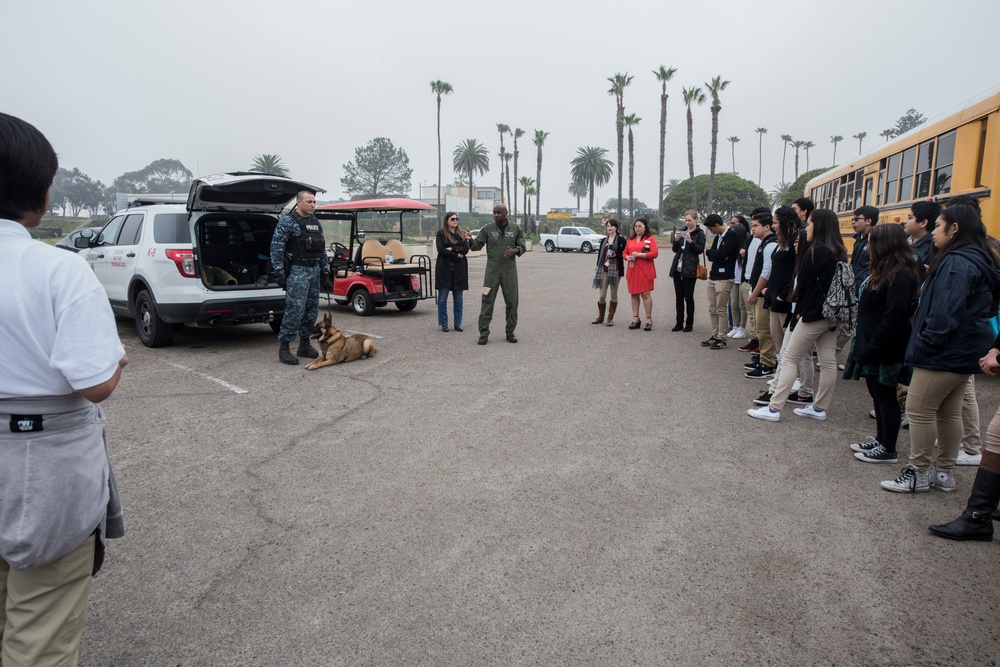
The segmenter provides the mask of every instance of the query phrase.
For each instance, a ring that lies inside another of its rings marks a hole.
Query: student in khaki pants
[[[708,289],[709,311],[712,328],[711,337],[701,345],[714,349],[722,349],[726,347],[727,305],[732,291],[736,262],[739,255],[739,240],[736,232],[728,229],[719,215],[711,214],[706,218],[705,227],[715,236],[711,247],[705,251],[706,256],[712,263],[708,279]]]

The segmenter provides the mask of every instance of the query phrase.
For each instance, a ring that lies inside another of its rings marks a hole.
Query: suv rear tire
[[[147,290],[142,290],[137,295],[134,308],[136,327],[139,339],[146,346],[152,348],[166,346],[171,343],[177,328],[175,324],[169,324],[160,319],[156,311],[155,303]]]
[[[283,317],[277,317],[268,322],[270,327],[275,334],[280,333],[281,325],[282,325]]]

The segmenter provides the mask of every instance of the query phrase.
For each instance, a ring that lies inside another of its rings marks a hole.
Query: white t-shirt
[[[0,382],[0,399],[29,397],[62,396],[103,383],[112,377],[124,352],[106,293],[84,259],[67,251],[32,239],[27,229],[15,221],[0,219],[0,366],[3,370]]]

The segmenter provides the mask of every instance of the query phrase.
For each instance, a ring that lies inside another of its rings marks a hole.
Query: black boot
[[[296,352],[296,356],[314,359],[318,357],[318,351],[312,347],[308,338],[304,337],[300,337],[299,345]]]
[[[279,359],[282,363],[290,365],[298,365],[299,361],[294,355],[292,355],[289,349],[289,342],[281,341],[279,345]]]
[[[1000,474],[980,467],[977,474],[967,507],[960,517],[947,524],[929,526],[930,531],[939,536],[956,540],[977,540],[990,541],[993,537],[992,513],[996,511],[1000,497]]]

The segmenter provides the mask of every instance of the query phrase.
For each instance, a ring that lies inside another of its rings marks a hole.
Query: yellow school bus
[[[816,177],[806,184],[805,191],[817,207],[834,210],[838,215],[842,232],[849,249],[853,246],[851,218],[855,209],[863,205],[876,206],[880,212],[879,222],[898,223],[905,220],[911,203],[916,200],[933,199],[943,204],[958,195],[972,196],[980,201],[984,222],[991,237],[1000,237],[1000,218],[992,194],[1000,182],[1000,95],[995,91],[963,105],[945,117],[921,125],[908,132]]]

